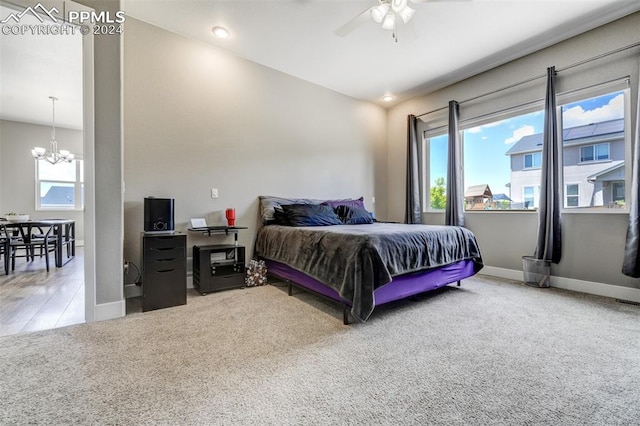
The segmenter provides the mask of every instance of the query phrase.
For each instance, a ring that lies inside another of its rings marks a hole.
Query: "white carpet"
[[[304,292],[289,298],[283,288],[269,286],[230,291],[202,296],[191,295],[185,306],[131,315],[117,320],[73,326],[62,329],[0,338],[0,424],[305,424],[532,424],[567,425],[640,424],[640,307],[555,289],[535,289],[513,282],[480,276],[463,281],[462,288],[450,287],[419,297],[418,302],[404,301],[377,308],[368,322],[343,326],[341,307]]]

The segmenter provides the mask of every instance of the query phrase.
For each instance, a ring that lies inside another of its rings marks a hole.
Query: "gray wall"
[[[262,194],[290,197],[333,198],[364,196],[366,205],[380,216],[386,215],[385,209],[372,204],[372,197],[384,197],[386,189],[386,112],[383,108],[345,96],[229,54],[219,49],[127,17],[124,39],[124,172],[126,187],[124,202],[125,239],[124,256],[139,266],[139,234],[143,227],[143,200],[145,196],[175,197],[176,230],[185,231],[192,217],[205,217],[209,224],[224,224],[224,210],[230,206],[236,209],[238,225],[249,226],[248,230],[240,233],[240,241],[251,251],[258,221],[258,196]],[[193,244],[212,244],[223,241],[225,237],[203,237],[189,233],[188,238],[189,255]],[[211,199],[210,192],[214,187],[219,189],[219,199]]]
[[[403,220],[404,189],[406,144],[406,115],[411,114],[418,115],[447,105],[449,100],[463,101],[546,73],[546,68],[553,65],[559,69],[612,50],[640,42],[640,12],[614,22],[430,94],[412,99],[394,107],[388,112],[388,188],[386,200],[389,220]],[[623,214],[593,214],[575,213],[563,215],[564,246],[562,263],[552,266],[552,274],[556,276],[637,288],[640,282],[620,274],[628,216]],[[537,213],[517,213],[475,212],[466,214],[468,227],[476,233],[487,265],[516,270],[522,269],[521,256],[534,254]],[[632,109],[630,117],[635,117],[638,91],[638,49],[559,73],[557,80],[559,93],[630,75],[632,88]],[[544,98],[544,78],[515,89],[461,105],[461,119],[475,117],[485,113],[539,99]],[[425,213],[426,222],[443,224],[443,215],[439,213]]]
[[[124,301],[123,278],[123,232],[122,157],[122,127],[121,36],[117,34],[94,36],[94,105],[95,199],[95,242],[96,246],[95,257],[95,305],[106,305]],[[98,11],[110,11],[111,16],[120,9],[120,0],[76,0],[80,3]]]
[[[76,237],[80,240],[84,240],[84,215],[82,211],[55,210],[36,211],[35,206],[36,191],[35,184],[35,162],[30,151],[35,146],[41,146],[49,149],[49,141],[51,137],[51,127],[27,123],[4,120],[0,120],[0,208],[0,216],[10,211],[29,214],[32,219],[57,218],[68,218],[76,221]],[[77,155],[81,156],[83,151],[83,135],[81,130],[68,129],[56,127],[56,137],[60,149],[66,149]]]

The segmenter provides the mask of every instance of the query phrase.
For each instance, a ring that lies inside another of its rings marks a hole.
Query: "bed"
[[[347,325],[349,315],[362,323],[368,319],[376,306],[456,283],[477,273],[483,266],[482,257],[475,236],[467,228],[451,226],[413,225],[375,222],[371,213],[367,212],[361,199],[337,200],[295,199],[260,196],[263,226],[258,229],[254,254],[266,262],[269,273],[287,282],[327,297],[343,304],[343,320]]]

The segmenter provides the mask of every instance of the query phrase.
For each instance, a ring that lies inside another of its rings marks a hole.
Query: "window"
[[[625,208],[625,194],[629,189],[626,183],[630,177],[629,157],[631,152],[628,114],[630,109],[630,91],[627,78],[578,91],[572,91],[558,96],[558,122],[563,126],[558,136],[561,155],[561,182],[565,208],[570,208],[573,212],[586,209],[610,212],[612,207]],[[487,210],[530,209],[538,207],[538,197],[541,178],[544,112],[540,102],[521,105],[515,108],[462,121],[464,206],[466,210]],[[444,197],[439,197],[446,187],[446,155],[447,135],[429,138],[425,157],[427,161],[427,196],[432,198],[427,206],[431,210],[441,209],[438,199],[444,204]],[[433,132],[442,131],[442,117],[435,117],[429,124]]]
[[[541,166],[541,161],[542,153],[540,152],[535,152],[537,153],[525,154],[525,161],[524,159],[525,164],[524,168],[527,169],[536,168],[540,168]]]
[[[82,210],[84,207],[84,187],[83,182],[84,178],[83,161],[77,158],[70,163],[63,162],[53,165],[44,160],[36,160],[36,210]]]
[[[561,106],[562,116],[562,146],[564,191],[565,207],[574,209],[610,211],[611,207],[625,207],[625,189],[627,152],[626,121],[629,93],[628,89],[577,100]]]
[[[537,208],[538,206],[539,197],[536,188],[540,188],[533,186],[523,186],[523,194],[522,198],[524,202],[524,209],[530,209]]]
[[[615,182],[613,185],[613,201],[617,203],[621,203],[620,202],[624,203],[625,199],[625,187],[624,182]]]
[[[544,116],[541,110],[511,117],[499,116],[493,121],[463,131],[465,206],[466,210],[502,210],[534,208],[534,188],[540,184],[541,146],[541,134]]]
[[[428,166],[427,175],[429,192],[428,196],[429,200],[429,210],[444,210],[446,206],[446,186],[447,166],[448,134],[427,138],[426,143],[428,155]]]
[[[580,148],[580,162],[601,161],[609,159],[609,144],[607,143],[594,145],[584,146]]]
[[[579,184],[567,184],[565,187],[565,207],[579,207]]]

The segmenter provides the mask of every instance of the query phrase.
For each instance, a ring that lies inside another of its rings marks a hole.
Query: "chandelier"
[[[415,10],[409,7],[406,0],[380,0],[380,4],[370,10],[373,20],[377,23],[381,23],[383,29],[392,30],[393,37],[397,43],[396,21],[398,16],[406,25],[415,14]]]
[[[34,147],[31,151],[33,157],[38,160],[45,160],[52,164],[57,164],[63,162],[71,163],[75,156],[67,150],[58,150],[57,142],[55,136],[55,102],[59,99],[50,95],[49,97],[52,101],[53,107],[52,130],[50,144],[50,150],[48,153],[45,148],[38,147]]]

